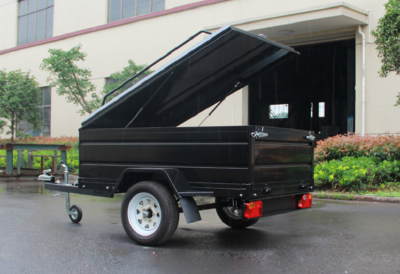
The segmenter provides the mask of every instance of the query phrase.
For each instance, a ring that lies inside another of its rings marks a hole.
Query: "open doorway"
[[[355,39],[332,42],[293,47],[302,55],[293,58],[281,65],[273,71],[258,79],[249,85],[249,124],[313,130],[320,139],[339,134],[355,131]]]

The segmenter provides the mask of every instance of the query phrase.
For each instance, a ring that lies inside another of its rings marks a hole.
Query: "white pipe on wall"
[[[370,30],[371,26],[372,11],[373,10],[369,9],[366,11],[369,13],[368,20],[368,43],[371,43],[371,28]]]
[[[365,70],[366,72],[365,65],[365,34],[363,33],[361,25],[360,24],[358,30],[362,38],[362,126],[361,133],[363,137],[365,134],[365,126],[366,128],[365,121],[365,114],[366,104],[365,100],[366,96],[366,89],[365,85],[366,79],[366,75]]]

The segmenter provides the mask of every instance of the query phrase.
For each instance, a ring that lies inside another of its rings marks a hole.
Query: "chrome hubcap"
[[[129,204],[127,213],[129,222],[132,228],[139,234],[143,236],[148,236],[156,232],[160,224],[162,217],[160,206],[157,199],[152,195],[148,193],[137,193],[132,199]]]
[[[78,212],[76,208],[73,208],[71,213],[71,217],[74,219],[77,219],[78,216]]]

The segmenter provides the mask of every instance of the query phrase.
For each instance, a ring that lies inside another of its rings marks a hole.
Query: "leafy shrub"
[[[14,139],[14,143],[19,144],[59,144],[72,145],[78,142],[80,138],[76,137],[69,137],[65,136],[59,137],[48,137],[38,136],[36,137],[30,137],[18,138]],[[11,139],[0,139],[0,143],[11,143]]]
[[[386,160],[391,161],[396,160],[400,160],[400,135],[394,136],[396,135],[361,136],[357,134],[355,135],[339,135],[325,139],[325,140],[318,141],[315,151],[315,155],[314,159],[316,163],[333,160],[337,160],[347,156],[354,157],[362,157],[366,156],[378,158],[380,161]]]
[[[381,161],[379,158],[371,157],[352,157],[346,156],[339,160],[333,160],[319,163],[315,166],[314,173],[315,185],[319,188],[329,188],[341,190],[363,190],[376,189],[388,182],[400,181],[400,161],[396,160],[391,161],[385,160]]]
[[[70,146],[70,148],[67,152],[67,164],[68,168],[71,173],[79,173],[79,144],[78,137],[28,137],[26,138],[22,138],[14,139],[14,143],[35,144],[62,144]],[[52,165],[52,159],[44,156],[43,161],[43,169],[50,169]],[[33,154],[36,155],[54,155],[52,150],[42,150],[40,151],[34,151]],[[40,169],[40,157],[33,157],[33,169]],[[17,165],[17,151],[14,150],[13,155],[13,166],[16,167]],[[4,157],[0,157],[0,167],[6,167],[6,161]],[[8,143],[11,141],[8,139],[0,139],[0,143]],[[0,155],[6,156],[6,150],[0,150]],[[60,167],[60,157],[58,157],[57,162],[57,166]],[[25,152],[24,158],[25,164],[27,161],[27,156]],[[61,156],[61,152],[58,152],[58,156]]]

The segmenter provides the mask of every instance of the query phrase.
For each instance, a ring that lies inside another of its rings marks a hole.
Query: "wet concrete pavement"
[[[313,208],[296,212],[264,218],[251,228],[244,230],[232,230],[225,226],[218,218],[214,210],[201,211],[203,222],[187,225],[182,214],[179,226],[173,238],[166,244],[160,247],[144,247],[137,245],[126,236],[120,221],[120,207],[122,196],[111,199],[88,196],[72,195],[71,203],[80,205],[83,210],[83,218],[81,223],[77,225],[72,223],[65,212],[65,194],[55,198],[38,183],[0,183],[0,273],[242,273],[400,273],[400,204],[392,204],[357,202],[314,201]]]

